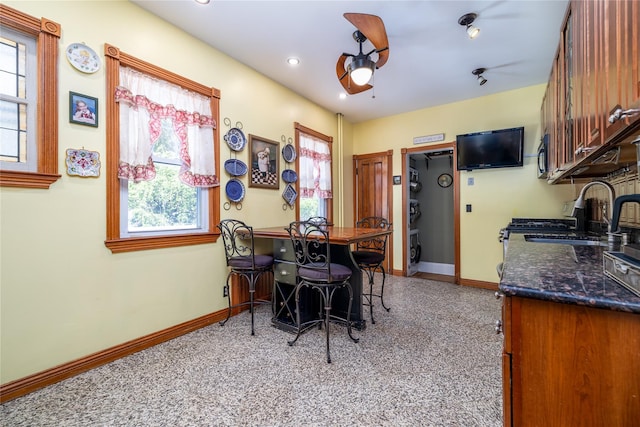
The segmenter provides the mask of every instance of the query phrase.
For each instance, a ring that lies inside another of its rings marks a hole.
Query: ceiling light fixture
[[[366,54],[363,53],[362,48],[362,44],[368,39],[358,30],[353,33],[354,40],[359,43],[359,47],[360,49],[359,54],[355,55],[348,66],[348,71],[353,83],[359,86],[363,86],[369,82],[372,76],[376,66],[376,63],[370,59],[370,55],[373,51]]]
[[[195,0],[197,3],[202,4],[207,4],[211,1],[209,0]]]
[[[349,72],[352,80],[356,85],[361,86],[367,84],[370,80],[373,74],[375,67],[375,63],[367,56],[361,55],[357,55],[349,65]]]
[[[460,17],[458,21],[459,24],[466,27],[466,31],[470,39],[474,39],[479,35],[480,29],[472,25],[472,24],[477,17],[477,14],[473,13],[469,13]]]
[[[478,80],[480,86],[481,86],[488,82],[487,81],[482,75],[486,70],[486,68],[478,68],[474,70],[473,69],[472,74],[477,76],[477,80]]]
[[[287,63],[290,65],[298,65],[300,63],[300,59],[296,57],[290,57],[287,59]]]

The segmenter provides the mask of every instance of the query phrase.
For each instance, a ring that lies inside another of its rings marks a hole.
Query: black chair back
[[[385,235],[377,237],[368,240],[361,241],[356,244],[356,251],[373,251],[385,255],[387,244],[388,235]],[[356,224],[356,228],[364,228],[390,230],[392,224],[388,222],[388,220],[382,217],[370,216],[372,217],[366,217],[360,220]]]
[[[220,229],[223,240],[227,265],[235,269],[241,269],[256,270],[256,265],[254,253],[254,246],[253,227],[247,225],[241,221],[233,219],[224,219],[216,226]]]
[[[332,265],[331,260],[329,231],[325,223],[320,222],[298,221],[293,221],[286,229],[290,236],[293,246],[298,274],[302,279],[314,282],[332,282],[344,280],[342,274],[332,274],[332,268],[335,269],[337,265]]]

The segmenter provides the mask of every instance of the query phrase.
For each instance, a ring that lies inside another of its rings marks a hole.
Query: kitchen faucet
[[[608,183],[604,181],[597,181],[597,180],[588,183],[583,187],[579,195],[574,204],[573,210],[571,216],[575,217],[577,213],[577,209],[584,209],[585,205],[584,197],[587,190],[591,187],[595,185],[601,185],[605,187],[608,191],[609,199],[609,207],[613,209],[615,194],[614,188]],[[611,229],[612,224],[607,217],[606,204],[603,208],[603,218],[605,222],[608,226],[608,232],[610,233],[616,231]]]

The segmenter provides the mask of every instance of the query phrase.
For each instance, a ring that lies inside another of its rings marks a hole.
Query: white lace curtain
[[[300,169],[299,176],[300,193],[301,197],[318,197],[324,199],[328,199],[332,198],[331,178],[331,155],[329,143],[309,135],[300,133],[299,138],[299,165]]]
[[[211,114],[210,98],[184,89],[174,84],[154,78],[126,67],[120,67],[120,85],[116,88],[115,99],[119,104],[120,114],[120,157],[117,177],[137,182],[155,179],[155,169],[152,159],[153,146],[157,142],[162,130],[162,120],[170,119],[172,128],[179,141],[181,165],[179,175],[181,182],[194,187],[211,187],[219,185],[219,179],[216,174],[213,135],[216,124]]]

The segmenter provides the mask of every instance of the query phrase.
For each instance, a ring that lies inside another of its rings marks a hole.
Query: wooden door
[[[369,216],[377,216],[387,218],[389,222],[393,223],[392,212],[392,150],[385,152],[357,155],[353,155],[354,171],[354,222]],[[385,271],[391,275],[393,266],[392,261],[392,237],[388,239],[387,255],[385,263]]]

